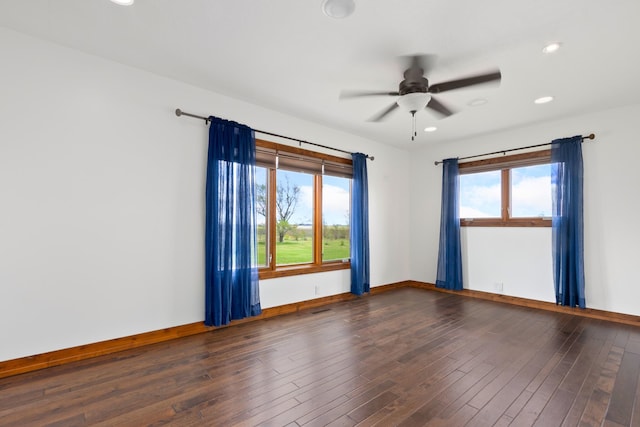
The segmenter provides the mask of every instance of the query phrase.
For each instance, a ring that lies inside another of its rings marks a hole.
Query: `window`
[[[276,257],[276,265],[300,264],[313,262],[313,246],[314,235],[313,231],[314,205],[314,174],[296,172],[279,169],[276,173]]]
[[[471,162],[461,163],[459,167],[460,171],[460,208],[461,226],[551,226],[551,175],[550,150],[539,151]]]
[[[257,161],[256,188],[258,211],[258,258],[259,274],[261,279],[339,269],[349,268],[350,247],[349,242],[349,219],[352,166],[351,160],[318,153],[289,146],[256,140],[256,157]]]
[[[350,256],[349,236],[350,234],[349,224],[350,212],[350,199],[351,179],[341,177],[327,176],[323,176],[322,201],[322,216],[323,220],[322,227],[322,261],[348,260]]]

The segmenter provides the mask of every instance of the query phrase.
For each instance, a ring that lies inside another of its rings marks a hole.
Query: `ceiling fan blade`
[[[455,113],[454,112],[454,111],[449,108],[432,96],[429,102],[426,107],[431,109],[435,111],[441,115],[445,117],[447,117]]]
[[[422,69],[422,75],[426,74],[428,75],[433,68],[437,59],[437,55],[429,54],[417,54],[405,56],[407,69]]]
[[[377,122],[382,120],[383,119],[390,113],[397,108],[398,108],[398,104],[394,102],[394,103],[376,115],[369,119],[368,120],[368,121],[373,122]]]
[[[399,96],[399,92],[395,91],[396,92],[386,91],[365,91],[347,90],[340,93],[339,99],[352,98],[362,97],[375,96]]]
[[[428,93],[438,93],[484,83],[492,82],[501,80],[501,74],[499,70],[491,73],[464,78],[440,83],[432,85],[428,88]]]

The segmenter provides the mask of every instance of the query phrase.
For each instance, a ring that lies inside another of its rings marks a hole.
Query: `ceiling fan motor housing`
[[[399,92],[400,96],[407,95],[405,94],[418,92],[421,93],[427,93],[428,89],[428,80],[421,75],[420,77],[416,78],[412,78],[408,77],[400,83],[399,88]],[[408,73],[409,69],[405,74],[405,78]]]

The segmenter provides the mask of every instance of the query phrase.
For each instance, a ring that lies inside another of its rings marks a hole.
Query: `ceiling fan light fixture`
[[[400,96],[396,102],[401,107],[410,112],[416,112],[421,110],[425,108],[431,99],[431,97],[428,93],[420,92],[413,92],[415,93],[410,93]]]
[[[323,0],[322,5],[322,9],[325,15],[336,19],[340,19],[345,18],[351,15],[355,9],[355,4],[354,0]]]

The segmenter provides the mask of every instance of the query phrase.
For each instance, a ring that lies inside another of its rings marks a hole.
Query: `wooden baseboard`
[[[523,298],[472,290],[464,289],[460,291],[454,291],[438,288],[434,284],[430,283],[415,281],[410,281],[409,286],[412,287],[476,298],[532,308],[568,314],[637,326],[640,326],[640,316],[619,313],[587,308],[583,309],[556,305],[555,303],[534,300]]]
[[[203,322],[188,324],[80,346],[0,362],[0,378],[11,376],[121,351],[215,330],[220,328],[205,326]],[[452,291],[441,289],[430,283],[409,280],[371,288],[370,295],[373,295],[405,287],[411,287],[505,303],[532,308],[581,316],[636,326],[640,326],[640,316],[631,315],[592,309],[582,309],[559,306],[552,303],[472,290]],[[316,308],[334,303],[353,300],[359,297],[348,292],[336,295],[264,309],[261,315],[232,322],[226,327]]]
[[[79,346],[0,362],[0,378],[16,375],[55,366],[152,344],[211,331],[221,328],[205,326],[203,322],[196,322],[190,324],[182,325],[163,329]],[[232,322],[224,327],[270,318],[276,316],[293,313],[304,310],[311,309],[338,302],[353,300],[359,297],[349,293],[341,294],[264,309],[261,315]],[[372,288],[370,294],[372,295],[411,285],[409,281],[404,281]]]

